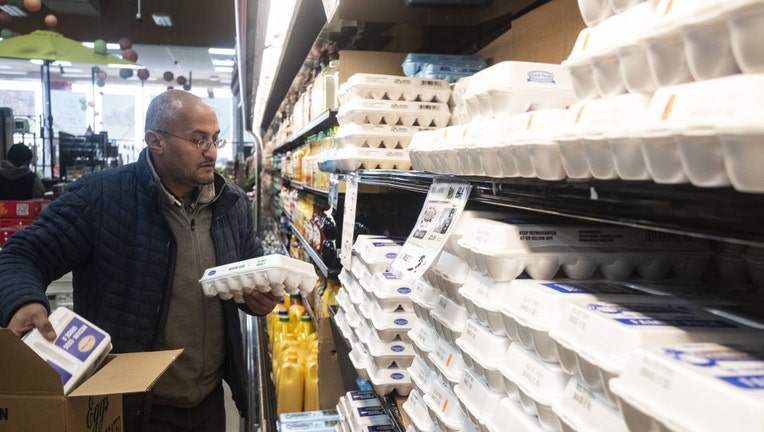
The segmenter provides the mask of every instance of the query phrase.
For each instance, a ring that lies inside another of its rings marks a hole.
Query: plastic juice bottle
[[[273,328],[269,335],[270,347],[273,351],[276,341],[282,339],[283,334],[290,332],[290,326],[289,322],[288,311],[284,310],[280,310],[274,315],[275,319],[274,323]]]
[[[301,318],[305,313],[305,308],[302,304],[302,298],[300,294],[295,294],[290,296],[291,298],[291,304],[289,307],[289,319],[290,325],[293,331],[294,331],[299,323]]]
[[[275,343],[272,355],[272,363],[273,371],[277,371],[281,357],[281,353],[287,349],[293,344],[296,344],[295,336],[291,333],[286,333],[282,335],[283,339],[275,341]]]
[[[311,334],[315,333],[313,322],[310,316],[303,314],[300,319],[300,321],[297,326],[295,330],[296,335],[298,340],[303,340],[307,338]]]
[[[277,387],[277,414],[292,412],[301,412],[303,408],[303,394],[305,378],[305,371],[303,367],[299,362],[297,356],[289,356],[280,367],[279,377]]]
[[[292,341],[285,346],[284,346],[281,352],[280,352],[276,363],[277,367],[273,369],[274,371],[274,384],[278,384],[282,367],[287,361],[289,358],[293,357],[297,359],[296,361],[300,362],[302,365],[301,357],[302,357],[299,346],[297,342]]]
[[[308,360],[305,367],[305,372],[303,406],[303,411],[315,411],[319,409],[318,386],[318,361],[317,356],[311,356]]]
[[[274,336],[274,330],[278,322],[279,317],[283,310],[288,316],[288,310],[284,303],[283,297],[277,304],[274,308],[272,312],[268,316],[268,330],[270,345],[272,347]]]
[[[339,287],[339,282],[331,280],[327,281],[327,285],[324,291],[321,296],[321,300],[322,316],[326,317],[330,316],[329,306],[337,306],[336,295],[338,291]]]

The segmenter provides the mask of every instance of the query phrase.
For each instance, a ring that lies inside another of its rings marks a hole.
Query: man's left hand
[[[256,315],[263,316],[271,312],[281,299],[281,297],[274,295],[269,292],[261,292],[254,290],[247,294],[243,294],[244,301],[248,308]]]

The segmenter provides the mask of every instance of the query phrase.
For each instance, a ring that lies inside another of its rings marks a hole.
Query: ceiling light
[[[106,47],[108,51],[109,50],[116,51],[121,51],[119,44],[115,43],[107,43]],[[95,43],[91,42],[82,42],[82,46],[83,45],[89,48],[93,48]]]
[[[234,60],[228,60],[212,59],[212,64],[216,66],[222,66],[233,67],[235,63]]]
[[[29,61],[32,62],[30,63],[37,65],[43,65],[43,60],[33,59]]]
[[[227,73],[232,73],[233,71],[233,66],[217,66],[214,68],[216,72]]]
[[[156,25],[162,27],[169,27],[173,26],[173,23],[171,18],[169,14],[163,13],[153,13],[152,17]]]
[[[27,16],[26,12],[23,10],[16,6],[8,5],[3,5],[5,6],[0,6],[0,10],[7,12],[7,13],[13,17],[23,17]]]
[[[27,75],[27,72],[25,71],[9,70],[0,70],[0,75]]]
[[[145,68],[144,67],[144,66],[136,64],[135,65],[131,64],[108,64],[107,67],[115,69],[124,69],[122,68],[132,69],[136,70]]]
[[[65,66],[67,67],[72,65],[71,62],[67,61],[56,61],[51,64],[54,66]]]
[[[210,55],[226,55],[231,56],[235,55],[235,49],[223,48],[209,48],[208,51]]]

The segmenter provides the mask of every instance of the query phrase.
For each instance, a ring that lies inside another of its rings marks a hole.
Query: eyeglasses
[[[160,130],[155,130],[154,132],[178,138],[194,144],[201,150],[205,150],[209,149],[213,145],[218,149],[224,147],[226,143],[225,139],[212,140],[208,139],[193,140],[164,131]]]

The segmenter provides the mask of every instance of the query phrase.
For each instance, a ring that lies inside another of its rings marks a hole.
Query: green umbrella
[[[97,54],[93,48],[86,47],[80,42],[67,38],[56,32],[41,30],[37,30],[29,34],[3,39],[0,43],[0,58],[40,60],[44,61],[41,71],[42,75],[45,125],[48,141],[47,146],[53,158],[53,120],[51,111],[50,80],[50,62],[55,61],[67,61],[72,63],[91,64],[116,64],[138,66],[134,63],[111,54]],[[43,156],[43,166],[45,163],[44,151]]]

